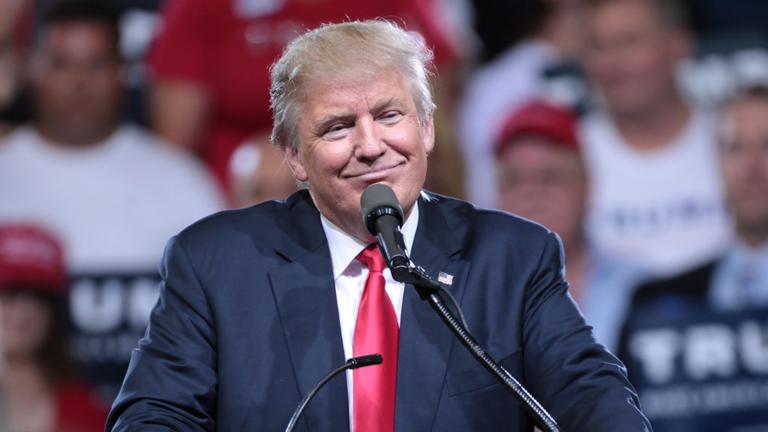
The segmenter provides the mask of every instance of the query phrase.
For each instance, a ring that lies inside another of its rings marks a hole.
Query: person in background
[[[234,152],[230,161],[229,172],[231,188],[231,205],[236,208],[249,206],[273,199],[285,199],[297,190],[297,185],[288,166],[284,162],[284,157],[279,150],[268,142],[269,137],[262,137],[247,141]]]
[[[107,411],[90,388],[75,377],[68,349],[66,310],[67,275],[61,247],[51,234],[35,226],[23,224],[0,224],[0,430],[7,432],[94,432],[103,430]]]
[[[765,318],[768,314],[768,86],[755,86],[744,89],[723,104],[719,152],[726,199],[734,220],[736,237],[727,251],[716,259],[678,274],[642,285],[632,299],[632,311],[623,330],[621,346],[622,359],[636,366],[630,375],[641,393],[656,431],[690,431],[763,430],[768,424],[768,402],[751,389],[763,387],[768,374],[765,345]],[[716,387],[717,394],[730,396],[726,399],[712,399],[707,403],[693,403],[672,408],[659,397],[669,388],[677,389],[676,400],[695,400],[698,394],[715,394],[709,385]]]
[[[626,263],[600,255],[586,241],[583,226],[588,195],[588,177],[584,164],[581,147],[576,131],[576,118],[570,109],[539,100],[531,100],[509,114],[497,136],[495,149],[497,160],[498,190],[501,209],[543,224],[561,237],[565,251],[569,291],[579,305],[597,340],[611,349],[616,349],[619,328],[625,316],[631,290],[638,282],[640,274]]]
[[[44,13],[29,67],[35,114],[31,122],[19,127],[0,141],[0,220],[28,221],[46,227],[61,239],[74,280],[70,293],[74,329],[73,342],[75,359],[86,366],[83,372],[98,375],[111,384],[112,390],[103,389],[107,398],[114,392],[126,365],[132,344],[143,332],[149,312],[156,299],[157,264],[162,246],[169,235],[195,220],[221,209],[223,204],[215,184],[203,167],[190,156],[162,144],[157,137],[136,126],[121,123],[122,64],[118,51],[119,34],[115,15],[106,2],[91,0],[65,0],[54,2]]]
[[[686,11],[677,0],[587,0],[586,13],[588,42],[584,60],[587,73],[598,90],[596,109],[582,121],[582,141],[591,183],[588,222],[588,237],[594,246],[607,254],[626,257],[635,261],[645,270],[657,275],[670,274],[712,258],[723,250],[731,235],[729,223],[724,207],[715,144],[715,115],[710,111],[687,104],[675,79],[678,65],[691,52],[691,37],[686,28]]]
[[[271,125],[269,106],[269,65],[280,55],[286,44],[306,29],[324,23],[378,17],[398,20],[410,30],[420,33],[434,50],[441,75],[447,76],[459,56],[459,42],[453,37],[440,2],[435,0],[397,0],[382,2],[346,0],[228,0],[217,2],[206,0],[168,0],[164,6],[162,29],[151,50],[149,61],[152,78],[149,112],[153,128],[172,145],[200,155],[227,192],[231,190],[227,173],[231,157],[236,148],[255,135],[268,135]],[[452,179],[462,180],[455,168],[451,175],[437,176],[436,181],[450,184]],[[454,166],[458,158],[436,157],[449,160],[445,165]],[[448,145],[440,153],[448,152]]]
[[[580,0],[527,0],[508,7],[520,9],[518,16],[519,25],[513,29],[505,28],[505,32],[521,31],[509,48],[490,62],[479,67],[468,77],[463,94],[458,106],[457,125],[460,146],[466,162],[466,184],[467,198],[479,205],[493,207],[499,206],[495,185],[494,133],[499,129],[504,117],[530,99],[547,96],[550,83],[554,80],[549,73],[576,59],[583,48],[583,31]]]
[[[26,95],[24,88],[25,80],[22,66],[26,57],[31,38],[31,27],[34,10],[34,1],[28,0],[5,0],[0,3],[0,138],[12,130],[27,113],[25,109]]]

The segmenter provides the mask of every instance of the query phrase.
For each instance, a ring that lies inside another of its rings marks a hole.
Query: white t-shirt
[[[150,134],[134,126],[121,126],[103,143],[84,149],[68,148],[52,145],[31,127],[21,127],[0,142],[0,220],[20,220],[39,223],[54,231],[63,243],[70,269],[75,272],[105,269],[112,271],[155,268],[168,238],[197,219],[221,209],[223,202],[208,173],[192,159],[167,147]]]
[[[496,136],[505,117],[523,103],[534,97],[544,95],[546,87],[545,69],[558,61],[560,57],[552,46],[542,41],[533,40],[520,43],[489,64],[477,69],[468,80],[458,111],[458,134],[465,161],[466,177],[465,183],[467,196],[469,200],[481,206],[492,207],[497,206],[496,164],[493,147]]]
[[[61,240],[72,277],[69,293],[69,313],[72,325],[71,343],[73,359],[107,402],[114,398],[132,350],[143,333],[150,311],[157,301],[158,279],[157,265],[169,238],[194,221],[221,209],[223,202],[209,174],[192,158],[165,145],[152,135],[136,127],[123,125],[102,143],[83,149],[55,146],[30,127],[19,128],[0,142],[0,222],[15,221],[34,223],[47,227]]]
[[[674,142],[659,150],[642,152],[632,149],[622,138],[611,121],[603,113],[594,113],[584,119],[582,125],[582,142],[591,183],[587,230],[591,243],[603,253],[628,259],[650,274],[661,276],[675,273],[714,257],[726,247],[732,232],[724,205],[716,142],[716,119],[713,114],[701,111],[694,111],[687,125]]]

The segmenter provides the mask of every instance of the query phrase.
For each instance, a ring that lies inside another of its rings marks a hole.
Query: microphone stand
[[[416,266],[409,260],[408,266],[399,266],[397,273],[393,269],[393,277],[401,282],[413,284],[422,299],[428,302],[450,329],[478,360],[493,374],[509,388],[514,392],[528,412],[533,416],[537,424],[546,432],[560,432],[557,423],[532,395],[502,366],[496,361],[479,345],[466,328],[446,305],[438,291],[445,289],[441,283],[431,278],[422,267]],[[455,308],[460,308],[457,303]]]

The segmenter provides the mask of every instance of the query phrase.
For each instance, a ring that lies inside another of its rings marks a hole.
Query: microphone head
[[[398,220],[399,224],[403,224],[404,214],[396,196],[391,188],[386,185],[381,183],[371,185],[366,188],[361,197],[361,205],[363,221],[366,227],[371,234],[375,236],[376,234],[374,227],[374,223],[378,217],[387,214],[395,216]]]
[[[355,369],[368,366],[380,364],[384,361],[380,354],[372,354],[368,355],[350,358],[346,362],[350,369]]]

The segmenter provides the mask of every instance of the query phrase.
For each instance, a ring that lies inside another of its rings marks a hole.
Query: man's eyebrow
[[[392,98],[385,99],[377,103],[371,110],[371,112],[376,113],[380,112],[387,108],[394,107],[401,107],[406,106],[404,102],[401,98],[397,97],[390,97]]]

